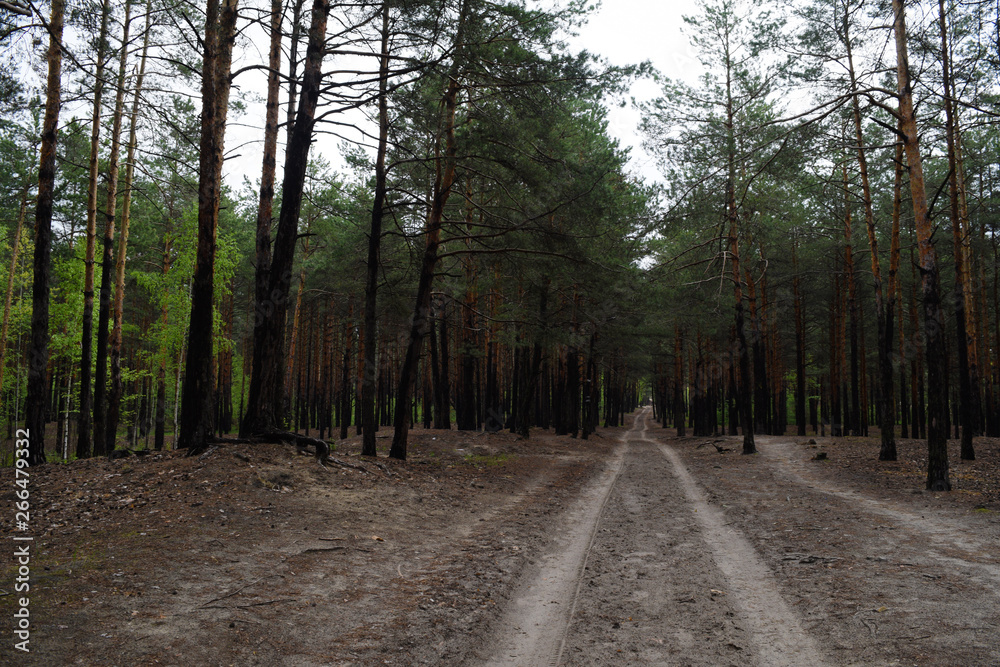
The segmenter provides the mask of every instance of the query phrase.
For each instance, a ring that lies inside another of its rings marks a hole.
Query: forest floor
[[[408,462],[361,459],[358,437],[338,442],[333,457],[362,469],[333,464],[326,468],[288,446],[225,444],[198,458],[170,452],[117,460],[91,460],[31,469],[31,654],[13,650],[15,561],[10,520],[1,522],[6,556],[0,557],[0,664],[80,665],[642,665],[1000,665],[1000,440],[977,439],[977,462],[959,462],[957,442],[951,442],[953,492],[924,493],[924,443],[900,440],[898,463],[879,463],[877,438],[758,437],[758,456],[741,456],[739,437],[680,438],[650,422],[648,409],[618,429],[601,429],[586,442],[537,430],[530,438],[414,429]],[[4,511],[14,518],[13,469],[0,470]]]

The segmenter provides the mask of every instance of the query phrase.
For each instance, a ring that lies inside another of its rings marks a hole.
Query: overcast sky
[[[700,68],[696,55],[681,30],[683,15],[694,15],[698,12],[695,0],[604,0],[602,7],[593,16],[590,21],[570,43],[575,50],[584,49],[604,56],[614,65],[634,64],[648,60],[667,77],[693,82]],[[647,178],[655,178],[657,174],[650,157],[642,151],[637,130],[640,114],[629,104],[623,108],[612,107],[609,119],[609,133],[625,146],[632,147],[632,170]],[[637,82],[633,87],[632,95],[639,100],[647,100],[657,96],[659,87],[649,80]]]

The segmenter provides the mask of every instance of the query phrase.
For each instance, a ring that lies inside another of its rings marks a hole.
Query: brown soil
[[[677,438],[640,417],[631,429],[603,429],[587,442],[536,431],[527,442],[508,435],[414,430],[408,462],[361,459],[357,437],[337,443],[336,459],[366,469],[320,465],[288,446],[226,444],[199,458],[171,452],[113,461],[95,460],[31,469],[31,655],[14,652],[8,629],[0,646],[0,664],[217,665],[534,664],[564,664],[773,664],[792,649],[826,664],[1000,665],[1000,465],[1000,441],[977,439],[977,462],[960,462],[953,448],[953,493],[923,493],[922,442],[900,441],[900,462],[878,464],[874,439],[759,438],[759,456],[741,457],[736,438]],[[0,565],[0,625],[9,628],[16,604],[14,559],[8,555]],[[13,518],[13,470],[0,470],[5,510]],[[3,537],[12,537],[11,521],[3,522]]]

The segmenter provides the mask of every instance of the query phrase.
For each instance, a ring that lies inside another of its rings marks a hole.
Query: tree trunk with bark
[[[390,13],[388,1],[382,4],[382,17],[378,100],[379,116],[379,130],[375,166],[375,187],[368,240],[368,258],[365,291],[364,331],[365,341],[364,371],[362,377],[362,456],[376,456],[375,434],[377,426],[375,418],[375,384],[377,320],[377,299],[383,217],[384,217],[387,190],[386,159],[389,123],[388,113],[389,39]]]
[[[44,432],[48,405],[47,376],[49,357],[49,298],[51,271],[52,218],[54,201],[58,120],[61,104],[62,43],[65,5],[64,0],[53,0],[49,25],[50,40],[47,55],[48,68],[45,111],[42,130],[40,153],[39,180],[35,220],[35,242],[33,270],[31,332],[28,360],[28,389],[26,402],[25,427],[28,431],[28,466],[45,464]]]
[[[133,101],[130,117],[130,129],[127,147],[126,166],[121,225],[119,233],[115,288],[113,308],[113,327],[109,338],[110,366],[110,387],[107,412],[108,452],[113,451],[115,447],[114,435],[117,431],[120,415],[120,408],[122,393],[121,358],[125,278],[125,267],[129,234],[130,214],[137,136],[138,111],[142,93],[146,62],[149,45],[152,4],[147,0],[142,52],[138,74],[133,93]]]
[[[102,239],[102,263],[95,365],[93,411],[93,452],[96,457],[108,453],[107,441],[114,438],[114,434],[108,434],[107,423],[107,405],[108,339],[111,310],[113,251],[116,221],[118,184],[120,168],[119,162],[126,79],[129,36],[131,24],[132,0],[126,0],[118,72],[116,82],[116,96],[112,127],[111,146],[108,167],[104,233]]]
[[[465,24],[469,7],[469,0],[463,0],[455,38],[455,53],[448,77],[448,83],[441,102],[442,111],[441,128],[435,146],[436,175],[431,206],[425,228],[425,247],[420,270],[415,305],[410,325],[408,344],[398,378],[398,382],[393,440],[390,450],[390,457],[405,460],[406,456],[408,431],[410,425],[409,408],[411,387],[422,343],[429,327],[431,287],[437,263],[444,212],[456,175],[457,149],[455,138],[455,123],[457,100],[460,87],[458,80],[463,49]],[[443,154],[441,148],[442,138],[445,144]]]
[[[213,333],[214,269],[219,208],[221,199],[224,138],[229,96],[232,50],[236,34],[237,0],[213,0],[209,0],[206,15],[202,85],[202,120],[200,149],[198,215],[198,243],[195,269],[191,287],[192,303],[188,339],[188,349],[182,397],[180,429],[177,438],[177,448],[188,448],[190,456],[204,451],[214,431]]]
[[[158,366],[156,385],[157,387],[156,394],[154,424],[154,449],[160,452],[165,446],[166,392],[167,349],[165,345],[159,350],[160,358]],[[169,272],[171,264],[171,242],[168,236],[164,244],[162,272],[164,276]],[[161,312],[160,317],[161,325],[165,328],[168,323],[169,312],[165,298],[161,305]]]
[[[352,345],[354,337],[353,310],[354,306],[353,302],[349,304],[348,322],[345,326],[344,337],[344,347],[342,360],[341,377],[340,416],[340,439],[347,439],[351,418],[351,381],[350,377]]]
[[[322,76],[321,67],[325,48],[326,26],[330,7],[329,0],[314,0],[300,100],[290,141],[286,151],[281,204],[269,275],[267,304],[258,304],[257,312],[263,321],[255,329],[254,357],[247,412],[240,432],[245,435],[257,435],[277,430],[282,422],[283,410],[285,324],[304,183]],[[257,336],[263,337],[258,344]]]
[[[951,75],[951,60],[944,0],[939,0],[939,14],[947,146],[949,166],[949,189],[950,209],[953,237],[955,270],[954,303],[955,308],[959,383],[961,435],[961,459],[975,460],[973,438],[979,431],[980,411],[978,371],[970,260],[970,248],[964,172],[960,151],[960,135]]]
[[[259,347],[265,343],[265,337],[257,332],[273,308],[269,293],[269,284],[271,253],[271,228],[273,207],[280,100],[282,17],[282,0],[272,0],[271,11],[265,127],[261,173],[261,183],[256,221],[253,337],[251,358],[263,356],[267,352]],[[246,414],[241,416],[240,437],[248,437],[243,427]]]
[[[751,386],[750,352],[746,337],[739,246],[739,215],[736,199],[736,165],[735,108],[732,93],[732,67],[728,65],[726,73],[726,112],[727,154],[726,213],[729,228],[728,237],[728,253],[732,268],[735,309],[736,352],[739,364],[737,402],[743,434],[743,455],[756,454]],[[727,65],[729,57],[727,49]]]
[[[879,381],[878,407],[881,442],[879,461],[895,461],[897,457],[894,432],[895,418],[894,380],[892,362],[892,342],[893,292],[890,286],[890,300],[884,300],[882,278],[872,199],[857,82],[854,68],[852,42],[849,31],[850,24],[846,7],[843,19],[843,38],[847,49],[849,74],[852,96],[852,109],[866,226],[869,244],[876,307]],[[894,225],[898,218],[897,201],[894,196]],[[890,267],[890,283],[895,272]]]
[[[860,390],[858,326],[858,314],[853,253],[853,224],[846,161],[843,167],[844,209],[844,252],[845,278],[847,285],[847,306],[844,314],[849,320],[850,372],[850,382],[848,390],[849,402],[845,400],[845,412],[849,413],[845,420],[845,430],[855,437],[861,435],[860,415],[861,411]]]
[[[807,400],[806,383],[805,327],[804,323],[797,249],[797,242],[793,242],[792,250],[793,268],[793,293],[796,345],[796,393],[795,403],[797,432],[798,436],[805,436],[807,420],[806,405]]]
[[[85,257],[84,264],[84,304],[82,318],[81,349],[81,376],[76,454],[78,458],[88,458],[92,451],[92,367],[93,345],[94,269],[96,249],[96,229],[101,118],[107,46],[107,30],[110,11],[110,0],[103,0],[101,11],[101,25],[98,39],[94,81],[94,97],[91,124],[91,141],[90,145]]]
[[[924,332],[928,382],[928,462],[926,486],[928,490],[941,491],[950,490],[947,444],[947,397],[945,388],[947,379],[947,361],[944,337],[944,323],[941,311],[938,262],[932,236],[933,228],[928,212],[917,125],[913,107],[903,0],[893,0],[895,42],[896,46],[900,126],[910,177],[911,194],[919,252],[919,262],[925,323]]]

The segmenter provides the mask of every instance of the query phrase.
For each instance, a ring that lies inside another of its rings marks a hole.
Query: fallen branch
[[[213,446],[209,448],[209,449],[199,456],[199,461],[204,460],[209,457],[216,452],[220,448],[217,446]]]
[[[324,460],[341,466],[347,468],[353,469],[369,474],[371,472],[364,467],[359,465],[349,463],[333,457],[327,456]]]
[[[254,585],[270,577],[271,575],[262,577],[239,588],[223,596],[210,600],[202,605],[197,608],[208,608],[208,605],[226,599],[235,595],[249,587]]]
[[[258,606],[262,606],[280,603],[283,602],[294,602],[298,599],[287,598],[285,599],[279,599],[262,602],[246,604],[244,605],[237,605],[237,608],[248,608]]]
[[[275,440],[296,445],[300,449],[304,449],[311,446],[315,451],[315,458],[322,464],[329,457],[330,449],[329,445],[323,440],[301,435],[296,433],[281,431],[273,431],[260,435],[261,438],[267,440]]]

